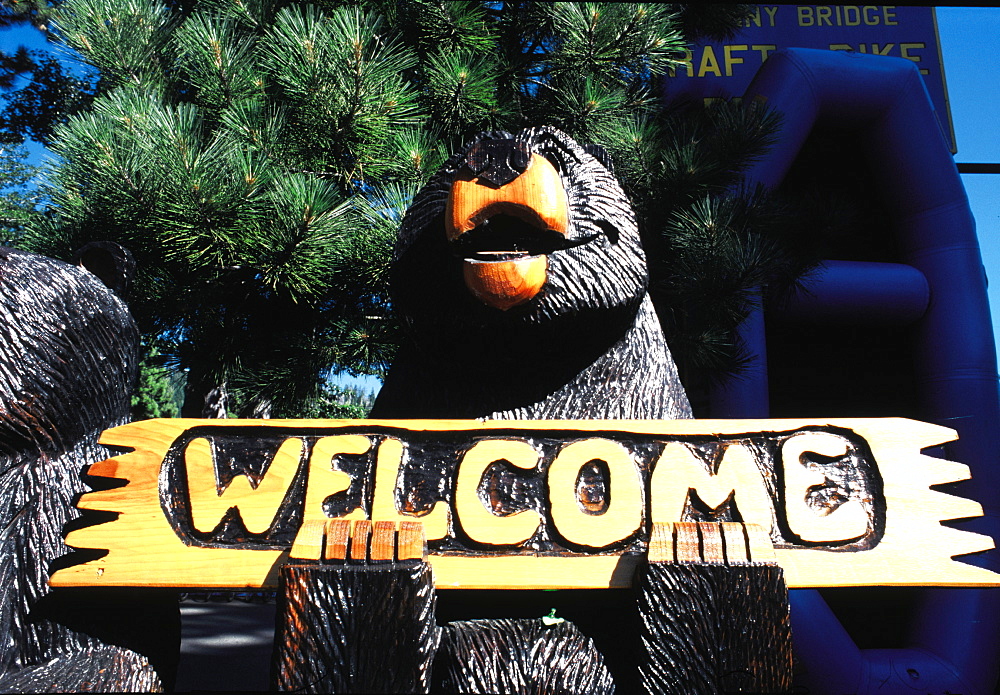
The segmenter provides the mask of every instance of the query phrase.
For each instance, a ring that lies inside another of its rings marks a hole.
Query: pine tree
[[[146,351],[144,358],[140,361],[138,381],[131,400],[131,415],[133,420],[141,420],[153,418],[169,418],[178,416],[179,410],[176,400],[175,378],[158,363],[159,352],[154,348]]]
[[[739,360],[732,331],[747,309],[752,288],[784,285],[808,264],[808,253],[790,243],[773,205],[762,193],[739,191],[740,170],[765,151],[774,121],[766,112],[730,105],[665,113],[658,98],[659,76],[678,62],[688,36],[732,32],[750,6],[715,7],[634,3],[447,2],[378,0],[305,4],[275,0],[164,2],[160,0],[64,0],[54,21],[58,36],[100,72],[93,105],[57,128],[51,147],[61,160],[50,173],[51,214],[28,229],[25,245],[62,258],[87,241],[108,238],[132,249],[140,272],[131,306],[149,343],[159,348],[171,369],[187,371],[186,416],[232,411],[242,415],[293,414],[318,395],[330,370],[379,374],[391,360],[398,333],[385,290],[393,236],[410,197],[453,149],[479,131],[549,124],[606,147],[643,220],[658,309],[686,372],[726,370]]]
[[[356,388],[339,386],[327,382],[322,387],[318,396],[297,413],[298,417],[313,419],[359,419],[366,418],[374,403],[375,396],[373,392],[366,393]]]
[[[26,148],[22,145],[0,144],[0,246],[15,245],[20,238],[23,228],[39,215],[37,208],[45,203],[44,198],[38,187],[39,167],[27,163],[28,156]]]

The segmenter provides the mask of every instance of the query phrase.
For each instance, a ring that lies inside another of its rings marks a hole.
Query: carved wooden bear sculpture
[[[481,417],[505,419],[666,419],[691,417],[690,407],[646,290],[648,277],[634,212],[612,172],[593,155],[560,131],[545,127],[509,133],[485,133],[448,161],[417,196],[403,222],[395,250],[393,304],[405,321],[410,340],[400,351],[373,410],[373,417]]]
[[[402,224],[395,250],[392,302],[404,321],[408,338],[387,378],[371,416],[382,418],[607,419],[666,419],[691,417],[691,410],[647,292],[648,275],[634,214],[600,147],[582,146],[555,129],[544,127],[512,133],[484,133],[445,164],[415,199]],[[602,693],[621,692],[692,693],[781,691],[786,685],[791,661],[785,592],[778,566],[735,568],[687,564],[651,551],[649,568],[636,573],[636,590],[534,592],[438,591],[437,615],[445,624],[434,664],[434,680],[446,692]],[[539,618],[552,607],[573,622],[552,624]],[[718,602],[721,596],[743,596],[738,609]],[[763,625],[767,640],[749,637]]]
[[[126,422],[137,365],[138,331],[123,302],[86,269],[9,248],[0,248],[0,613],[0,690],[7,692],[158,690],[163,686],[149,659],[158,658],[157,668],[171,669],[170,644],[175,651],[180,626],[175,596],[150,597],[119,590],[49,590],[47,583],[54,561],[70,552],[63,540],[64,525],[79,522],[74,499],[88,489],[82,476],[87,465],[108,457],[109,451],[96,443],[101,430]],[[98,245],[83,255],[104,263],[118,282],[123,277],[113,255]]]
[[[647,291],[648,275],[634,212],[599,148],[582,146],[554,128],[543,127],[511,133],[484,133],[447,162],[415,199],[402,224],[395,251],[393,302],[405,322],[410,340],[400,352],[375,405],[373,417],[481,417],[501,419],[667,419],[692,417],[689,405]],[[491,617],[496,620],[454,622],[445,629],[434,672],[453,691],[527,690],[518,682],[533,683],[542,692],[610,692],[613,688],[605,660],[623,692],[637,688],[635,655],[640,649],[633,596],[627,592],[517,592],[451,592],[439,593],[438,615],[444,620]],[[568,624],[549,630],[536,618],[554,606],[584,631]],[[497,653],[509,654],[509,661],[492,662]]]

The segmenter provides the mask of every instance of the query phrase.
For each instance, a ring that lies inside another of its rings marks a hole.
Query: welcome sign
[[[69,532],[66,541],[71,547],[108,550],[105,556],[55,572],[52,586],[271,587],[300,530],[331,519],[423,522],[438,588],[601,588],[629,586],[635,566],[644,559],[654,522],[739,521],[767,528],[790,587],[866,585],[993,585],[1000,575],[953,560],[954,556],[993,548],[990,537],[944,527],[939,521],[982,515],[980,504],[929,488],[969,477],[966,465],[922,455],[921,450],[955,439],[953,430],[905,419],[604,421],[218,420],[169,419],[138,422],[106,431],[102,443],[133,450],[92,466],[88,472],[120,485],[82,495],[79,508],[118,513],[118,519]]]

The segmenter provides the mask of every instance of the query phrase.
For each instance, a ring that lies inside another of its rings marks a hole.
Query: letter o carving
[[[572,543],[588,547],[601,548],[625,539],[637,531],[642,523],[644,498],[640,476],[635,462],[629,452],[619,443],[605,439],[593,438],[567,444],[560,452],[548,469],[548,490],[552,520],[559,534]],[[609,504],[602,514],[589,514],[583,508],[577,495],[577,480],[582,467],[594,459],[606,462],[609,473]]]

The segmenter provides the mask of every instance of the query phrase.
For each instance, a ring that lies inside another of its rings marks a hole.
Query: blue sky
[[[938,7],[937,13],[943,60],[958,150],[956,162],[1000,162],[1000,135],[996,113],[1000,100],[1000,53],[996,48],[996,37],[1000,35],[1000,7]],[[990,297],[995,335],[1000,336],[1000,174],[964,174],[963,179],[975,217],[985,266],[991,280]],[[29,48],[48,48],[39,33],[21,30],[0,31],[0,46],[9,50],[17,44],[26,43]],[[378,381],[368,378],[360,382],[365,389],[375,386]]]
[[[940,7],[937,12],[944,66],[958,150],[956,162],[1000,162],[1000,136],[997,124],[996,108],[1000,101],[1000,58],[996,46],[996,38],[1000,33],[1000,7]],[[1000,337],[1000,174],[963,174],[962,178],[975,216],[982,254],[990,282],[989,294],[995,335]]]
[[[46,41],[43,34],[30,28],[17,27],[0,30],[0,49],[9,52],[22,45],[31,50],[53,51],[53,46]],[[36,163],[41,160],[44,154],[44,149],[36,143],[27,143],[32,162]]]

